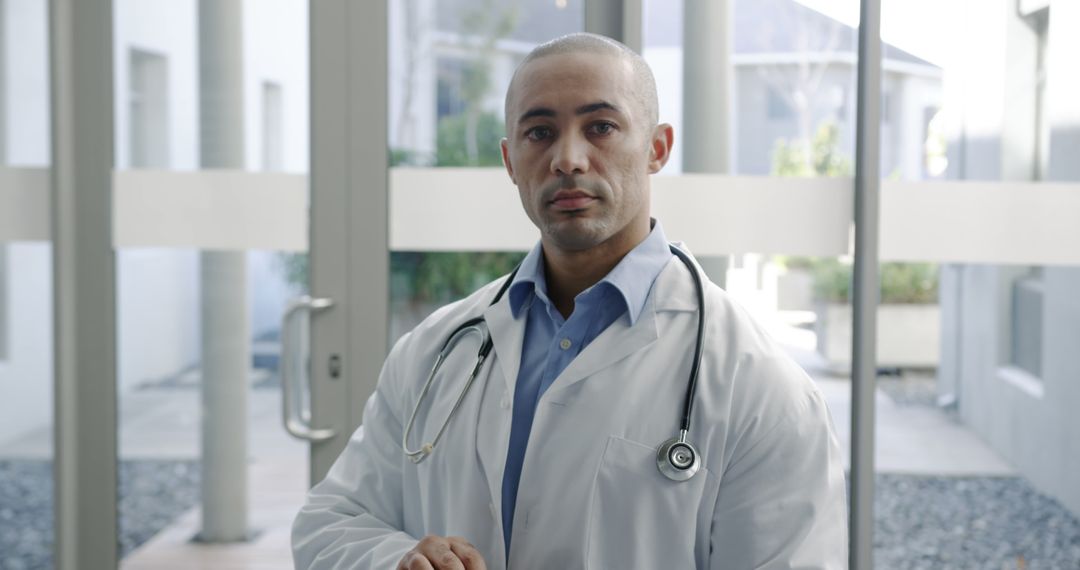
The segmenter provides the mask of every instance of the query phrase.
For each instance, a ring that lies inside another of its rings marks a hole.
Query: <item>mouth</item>
[[[562,211],[567,211],[580,210],[597,200],[597,198],[585,192],[578,190],[558,190],[549,203],[556,209]]]

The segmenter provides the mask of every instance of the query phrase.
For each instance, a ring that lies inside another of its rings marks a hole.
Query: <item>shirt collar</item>
[[[666,236],[659,221],[653,219],[653,227],[648,236],[625,256],[601,281],[582,294],[593,289],[602,283],[606,283],[617,291],[628,312],[631,326],[635,323],[645,305],[649,293],[655,280],[672,256]],[[542,246],[538,241],[522,262],[509,290],[509,302],[514,319],[519,318],[534,292],[543,302],[548,303]]]

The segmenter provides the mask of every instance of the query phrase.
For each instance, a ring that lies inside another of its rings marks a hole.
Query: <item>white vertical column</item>
[[[606,36],[618,40],[638,53],[642,53],[643,45],[642,0],[589,0],[584,6],[585,31]]]
[[[113,164],[112,4],[110,0],[52,0],[49,5],[52,155],[51,184],[51,237],[53,249],[54,399],[55,568],[62,570],[117,568],[117,432],[115,256],[111,237],[111,176]]]
[[[1080,160],[1076,159],[1080,149],[1080,74],[1076,73],[1076,54],[1080,53],[1080,35],[1076,32],[1080,24],[1080,2],[1053,2],[1048,33],[1047,90],[1045,114],[1049,123],[1049,138],[1047,179],[1059,181],[1080,181]]]
[[[733,71],[731,59],[733,49],[732,8],[729,0],[684,0],[683,56],[684,82],[683,96],[684,130],[683,160],[685,172],[706,173],[731,173],[730,146]]]
[[[246,292],[246,258],[243,252],[204,251],[201,255],[202,399],[202,528],[199,539],[208,542],[242,541],[247,538],[248,491],[247,486],[247,398],[250,362],[248,303]],[[202,169],[244,167],[242,0],[199,0],[200,145]]]
[[[732,130],[732,73],[731,57],[733,49],[732,6],[728,0],[684,0],[683,31],[683,171],[687,173],[731,173],[730,152],[730,138]],[[700,257],[699,262],[711,280],[721,286],[725,286],[728,257]]]

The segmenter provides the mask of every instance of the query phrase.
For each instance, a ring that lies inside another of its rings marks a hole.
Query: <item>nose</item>
[[[588,147],[588,142],[579,136],[571,135],[565,135],[557,139],[552,148],[553,155],[551,165],[552,173],[558,175],[572,175],[585,173],[589,170]]]

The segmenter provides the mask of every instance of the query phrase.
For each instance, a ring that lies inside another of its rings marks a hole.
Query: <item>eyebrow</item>
[[[591,103],[578,107],[575,111],[575,115],[583,115],[602,110],[607,110],[615,112],[621,112],[617,107],[605,101]],[[529,109],[518,118],[518,124],[531,118],[538,117],[555,117],[556,113],[553,109],[542,107]]]

